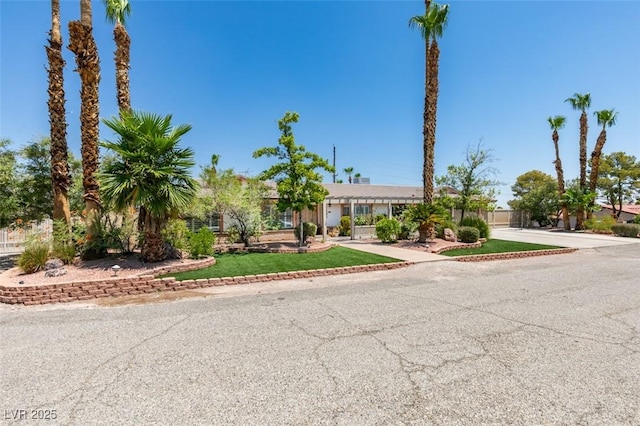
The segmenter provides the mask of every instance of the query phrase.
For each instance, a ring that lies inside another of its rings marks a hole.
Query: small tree
[[[278,147],[266,147],[256,150],[253,154],[253,158],[268,157],[275,157],[281,161],[260,174],[263,180],[275,180],[279,197],[277,206],[280,211],[284,211],[289,208],[298,214],[298,222],[300,239],[299,244],[302,248],[304,244],[302,224],[302,209],[311,208],[324,200],[328,192],[321,184],[322,176],[315,170],[322,169],[333,174],[334,169],[327,160],[322,158],[318,155],[307,151],[304,146],[296,144],[290,123],[297,123],[299,119],[299,113],[286,112],[282,119],[278,121],[279,128],[282,133],[278,141]]]
[[[500,182],[490,178],[496,175],[497,170],[489,165],[495,160],[492,154],[491,150],[483,150],[480,143],[474,148],[468,145],[465,155],[465,161],[461,164],[457,166],[453,165],[448,166],[447,171],[447,175],[439,177],[437,180],[438,185],[443,186],[449,186],[455,188],[460,195],[454,199],[456,209],[461,209],[461,219],[463,219],[465,212],[474,209],[490,210],[493,208],[494,198],[496,194],[495,187],[501,184]]]
[[[14,220],[17,213],[16,183],[18,182],[17,169],[16,153],[7,148],[12,142],[7,139],[0,139],[0,198],[3,202],[0,202],[0,227],[4,227]]]
[[[637,161],[635,156],[626,154],[625,152],[614,152],[602,157],[599,167],[599,177],[597,183],[597,187],[599,194],[607,199],[608,203],[612,205],[613,213],[617,219],[619,218],[623,204],[633,202],[635,196],[640,195],[640,161]]]
[[[551,176],[538,170],[532,170],[517,177],[515,184],[511,187],[515,199],[508,202],[510,207],[528,212],[532,220],[537,221],[542,227],[551,224],[557,225],[561,209],[560,198],[558,194],[558,188],[556,180]]]

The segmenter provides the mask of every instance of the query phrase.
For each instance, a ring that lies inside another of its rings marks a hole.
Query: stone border
[[[536,250],[530,251],[526,251],[502,253],[483,254],[454,257],[454,259],[460,262],[473,262],[497,260],[513,259],[531,257],[550,255],[571,253],[577,251],[577,248],[561,248],[559,249]]]
[[[410,265],[412,262],[388,263],[313,270],[274,273],[233,277],[177,281],[174,277],[160,278],[154,278],[154,275],[144,275],[128,277],[43,285],[32,285],[0,287],[0,303],[31,305],[36,305],[90,300],[96,298],[111,297],[168,291],[174,291],[228,285],[246,284],[269,281],[284,280],[364,272],[396,269]],[[152,272],[156,275],[174,272],[184,272],[187,265],[180,265],[180,271],[172,270],[166,270],[176,267],[166,267]],[[209,266],[215,263],[215,258],[206,259],[208,264],[199,263],[190,265],[199,268]]]
[[[317,247],[298,247],[290,249],[276,248],[268,248],[256,246],[244,247],[235,247],[227,248],[219,253],[279,253],[286,254],[309,253],[313,253],[324,252],[338,245],[334,243],[327,244]]]
[[[464,245],[459,244],[443,247],[437,250],[429,252],[435,254],[440,254],[444,252],[449,251],[461,249],[469,249],[478,248],[482,247],[482,241],[479,241],[475,243],[464,243]]]

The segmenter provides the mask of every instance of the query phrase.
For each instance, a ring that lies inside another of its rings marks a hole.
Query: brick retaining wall
[[[95,281],[82,281],[66,283],[39,285],[0,286],[0,303],[34,305],[89,300],[96,298],[143,294],[164,291],[174,291],[228,285],[246,284],[260,282],[303,278],[383,270],[389,270],[407,266],[411,262],[397,262],[393,263],[366,265],[314,270],[275,273],[235,277],[202,279],[178,281],[174,277],[162,278],[154,278],[154,275],[143,275],[131,277],[100,279]],[[157,275],[207,267],[215,263],[215,259],[211,258],[199,263],[161,268],[152,272]]]
[[[512,259],[559,254],[571,253],[577,251],[577,248],[562,248],[558,249],[539,250],[503,253],[484,254],[463,256],[454,258],[461,262],[473,262],[482,261],[499,260]]]

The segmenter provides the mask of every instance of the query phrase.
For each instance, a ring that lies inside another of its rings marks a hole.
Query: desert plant
[[[197,259],[204,256],[212,256],[214,252],[215,235],[210,229],[203,227],[196,232],[190,232],[188,235],[188,248],[191,259]]]
[[[490,235],[490,230],[488,225],[486,221],[481,217],[476,214],[470,213],[462,219],[460,226],[466,226],[473,227],[479,230],[480,234],[480,238],[488,239]]]
[[[306,241],[308,237],[313,237],[316,235],[317,231],[317,225],[311,222],[307,222],[303,223],[303,240]],[[294,228],[294,234],[297,240],[301,239],[300,238],[299,231],[299,227]]]
[[[390,243],[396,241],[401,231],[401,225],[399,221],[395,218],[389,219],[385,218],[377,222],[376,227],[376,236],[384,243]]]
[[[398,240],[407,240],[413,238],[418,230],[418,224],[413,222],[407,221],[401,221],[401,227],[400,232],[398,235]]]
[[[465,243],[474,243],[478,241],[480,237],[480,232],[477,228],[468,226],[461,226],[458,231],[458,236],[459,240]]]
[[[162,235],[166,242],[174,248],[178,250],[183,250],[187,248],[188,242],[189,230],[185,221],[181,219],[170,219],[165,227],[162,231]]]
[[[53,238],[51,250],[52,256],[61,260],[66,264],[72,263],[76,253],[76,248],[71,235],[71,230],[65,220],[55,220],[53,223]]]
[[[43,268],[49,257],[50,246],[48,242],[41,239],[40,236],[33,236],[27,241],[23,252],[19,257],[17,261],[18,266],[26,273],[28,274],[37,272]]]
[[[633,222],[635,224],[640,224],[640,214],[639,214],[635,216]]]
[[[341,236],[350,236],[351,230],[351,223],[350,216],[342,216],[340,220],[340,222],[339,229],[340,227],[339,234]]]
[[[78,250],[82,259],[87,260],[91,260],[106,257],[108,245],[106,239],[106,235],[107,231],[106,226],[106,222],[103,216],[99,212],[95,211],[88,214],[85,218],[85,222],[86,226],[78,229],[82,233],[77,239]]]
[[[436,235],[437,238],[443,239],[444,237],[444,230],[447,228],[451,229],[457,236],[458,225],[453,221],[451,220],[447,220],[441,224],[437,224],[435,227]]]
[[[430,239],[435,238],[435,225],[447,221],[449,218],[449,213],[446,209],[439,205],[433,204],[413,204],[403,211],[403,219],[406,221],[413,222],[418,225],[419,235],[419,241],[423,243]]]
[[[240,233],[237,226],[233,225],[226,229],[226,240],[228,244],[234,244],[240,241]]]
[[[595,231],[611,231],[611,227],[616,224],[616,220],[612,217],[607,215],[608,216],[593,217],[589,219],[585,220],[585,228]]]
[[[615,234],[624,237],[638,237],[640,234],[640,225],[636,224],[621,223],[619,224],[615,224],[610,228]]]

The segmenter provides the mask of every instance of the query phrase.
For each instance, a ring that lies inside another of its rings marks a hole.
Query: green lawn
[[[555,249],[563,247],[555,246],[518,242],[494,239],[491,239],[483,243],[482,247],[478,248],[468,248],[446,251],[440,254],[447,256],[460,256],[480,254],[487,254],[512,252],[536,250]]]
[[[271,273],[330,268],[385,263],[398,262],[399,260],[387,257],[346,248],[342,247],[335,247],[323,252],[313,253],[237,253],[216,255],[216,264],[208,268],[175,274],[170,274],[178,280],[214,278],[253,275]]]

